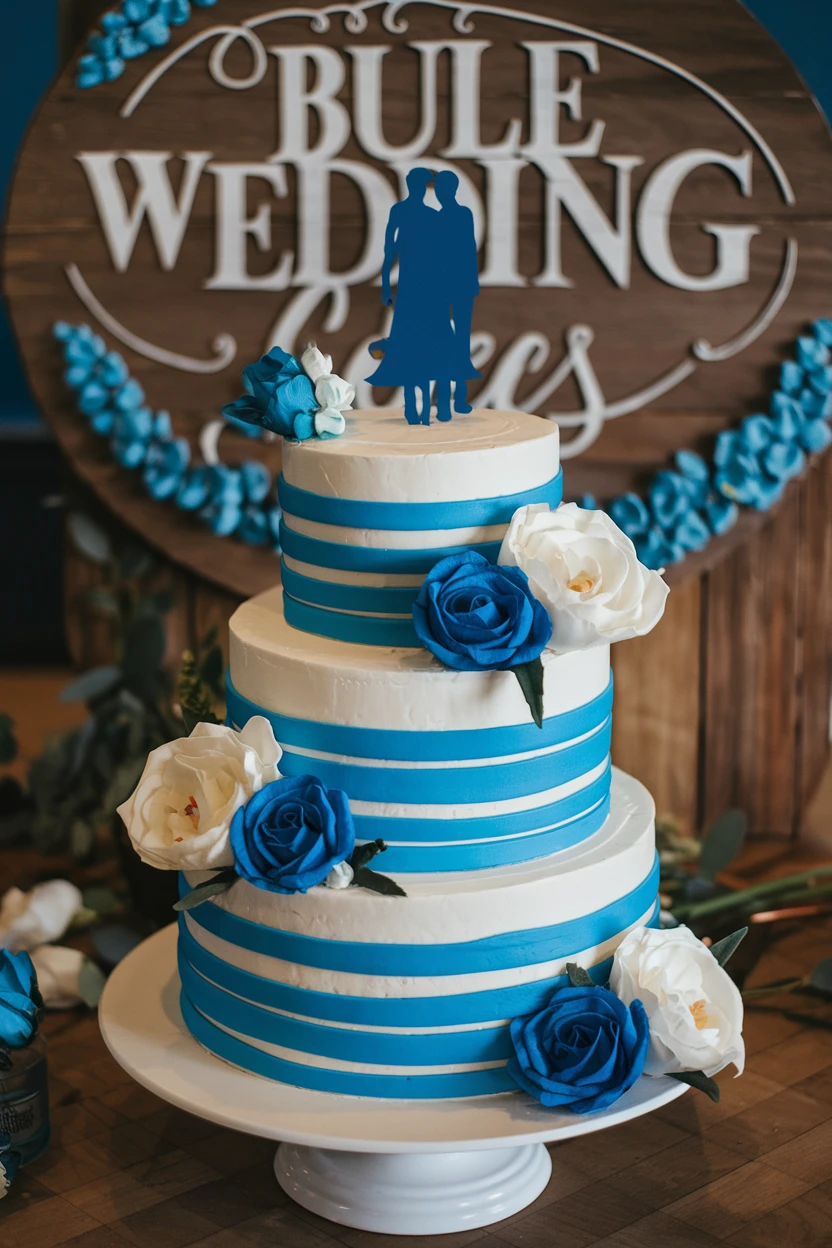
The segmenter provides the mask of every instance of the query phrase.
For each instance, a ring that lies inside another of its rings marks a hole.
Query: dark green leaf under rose
[[[671,1072],[670,1077],[705,1093],[713,1102],[718,1103],[720,1099],[720,1091],[716,1082],[701,1071]]]
[[[544,673],[541,657],[540,656],[528,662],[520,664],[510,669],[515,675],[528,705],[533,719],[538,728],[542,728],[543,716],[543,695]]]
[[[588,972],[578,964],[569,962],[566,966],[566,969],[569,980],[570,986],[575,987],[595,987],[594,982]]]
[[[354,874],[353,885],[371,890],[386,896],[406,896],[405,891],[396,883],[391,878],[370,870],[365,867],[360,867]]]
[[[199,905],[209,898],[228,891],[239,878],[236,871],[232,868],[226,868],[194,888],[184,896],[174,903],[173,909],[178,912],[187,911]]]

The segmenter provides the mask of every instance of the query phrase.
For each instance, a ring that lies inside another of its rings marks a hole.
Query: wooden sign
[[[604,496],[637,481],[639,472],[751,410],[770,386],[766,370],[811,317],[829,312],[832,152],[825,127],[807,91],[779,49],[736,0],[704,0],[686,7],[669,0],[540,0],[531,6],[375,1],[259,11],[255,0],[222,0],[212,9],[197,9],[168,45],[138,58],[113,82],[79,90],[71,66],[43,105],[21,156],[9,217],[8,284],[12,313],[39,399],[60,425],[64,404],[49,327],[56,318],[90,322],[126,359],[156,408],[169,408],[178,428],[191,434],[239,392],[241,368],[275,343],[293,351],[312,337],[332,353],[336,369],[357,385],[357,407],[400,403],[402,395],[369,387],[368,342],[384,336],[390,315],[379,299],[384,225],[411,166],[453,170],[476,221],[482,290],[473,327],[473,358],[484,378],[471,395],[480,406],[519,407],[559,421],[572,491],[591,484]]]
[[[481,287],[473,322],[472,357],[484,377],[471,388],[474,402],[529,410],[561,424],[567,498],[592,488],[601,499],[640,485],[680,447],[707,450],[714,433],[767,403],[780,362],[808,321],[832,314],[832,145],[812,98],[783,53],[737,0],[524,0],[524,4],[389,0],[260,9],[257,0],[218,0],[172,31],[172,41],[129,61],[115,80],[79,89],[71,65],[44,102],[21,154],[7,222],[6,280],[12,315],[35,392],[80,477],[120,516],[189,573],[174,575],[181,606],[171,629],[172,653],[278,577],[274,552],[213,536],[195,517],[151,500],[76,412],[50,326],[56,321],[89,322],[122,355],[155,409],[170,409],[176,431],[192,437],[240,392],[241,369],[274,343],[295,351],[313,337],[357,388],[359,407],[399,403],[400,395],[368,387],[368,343],[387,334],[380,279],[385,221],[413,165],[455,172],[477,228]],[[832,462],[827,454],[768,517],[746,512],[731,534],[677,567],[666,621],[655,636],[614,650],[619,694],[613,755],[690,828],[740,804],[757,830],[794,832],[825,763],[832,673],[828,585],[832,563]],[[260,456],[276,469],[279,448],[227,434],[221,447],[228,460]],[[93,646],[96,621],[82,620],[75,637]]]

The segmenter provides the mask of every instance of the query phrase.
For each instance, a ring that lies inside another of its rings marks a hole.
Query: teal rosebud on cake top
[[[342,412],[350,409],[355,395],[354,387],[332,372],[332,359],[310,344],[299,360],[277,346],[243,370],[244,396],[222,408],[225,419],[243,422],[295,441],[304,441],[316,436],[326,438],[340,435],[346,426]]]

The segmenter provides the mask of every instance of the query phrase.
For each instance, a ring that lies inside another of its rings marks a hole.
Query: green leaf
[[[101,587],[93,587],[88,589],[85,596],[88,604],[95,609],[110,616],[119,616],[119,606],[117,597],[111,590]]]
[[[84,906],[98,915],[107,915],[120,907],[122,903],[113,890],[106,886],[94,885],[83,890],[82,896]]]
[[[586,970],[575,963],[567,963],[566,969],[569,979],[570,986],[575,987],[594,987],[594,982]]]
[[[73,512],[68,517],[67,526],[70,537],[77,550],[85,557],[93,562],[102,563],[108,562],[113,555],[109,538],[105,532],[85,514],[78,512]]]
[[[809,982],[812,988],[826,996],[832,996],[832,958],[825,958],[818,963],[811,973]]]
[[[349,863],[355,872],[362,868],[381,852],[385,852],[387,848],[386,843],[380,839],[356,847],[349,859]]]
[[[747,832],[748,822],[747,816],[743,810],[730,810],[718,817],[707,831],[703,840],[699,859],[698,874],[710,882],[735,859],[742,846]]]
[[[212,691],[221,692],[224,673],[224,662],[222,649],[216,644],[208,650],[201,662],[199,669],[200,678]]]
[[[76,932],[85,931],[97,923],[99,917],[97,913],[92,909],[82,906],[72,917],[68,930],[70,932]]]
[[[407,896],[404,890],[390,878],[370,870],[364,866],[354,872],[353,886],[365,888],[387,896]]]
[[[97,1006],[106,981],[105,975],[97,965],[88,959],[84,959],[79,972],[78,981],[78,992],[85,1004],[91,1009]]]
[[[744,926],[718,941],[711,946],[711,952],[718,962],[723,968],[749,931],[748,926]]]
[[[9,764],[16,758],[18,751],[18,744],[14,732],[14,721],[8,714],[2,713],[0,717],[0,764]]]
[[[684,1072],[674,1072],[669,1076],[675,1079],[705,1093],[713,1102],[718,1103],[720,1099],[720,1091],[716,1082],[701,1071],[686,1071]]]
[[[121,550],[118,557],[119,574],[126,579],[135,579],[141,577],[151,570],[154,565],[153,560],[149,552],[137,546],[129,545]]]
[[[85,673],[61,691],[59,696],[61,702],[85,701],[90,702],[101,697],[113,689],[121,679],[122,674],[120,668],[113,666],[100,666]]]
[[[200,651],[204,652],[214,647],[217,643],[219,635],[218,625],[214,624],[208,630],[203,637],[199,644]]]
[[[83,861],[89,858],[95,846],[95,835],[94,830],[88,823],[81,820],[75,820],[72,824],[70,831],[70,849],[73,856],[77,861]]]
[[[541,657],[537,658],[526,663],[520,664],[510,669],[515,674],[526,701],[530,709],[533,720],[538,727],[542,729],[543,711],[543,691],[544,675]]]
[[[147,704],[154,704],[158,695],[159,674],[166,648],[166,636],[164,626],[160,618],[154,615],[136,618],[126,630],[124,639],[123,676],[125,687]]]
[[[239,877],[233,868],[226,868],[215,875],[210,879],[197,886],[174,904],[173,909],[178,912],[190,910],[212,896],[218,895],[229,890]]]

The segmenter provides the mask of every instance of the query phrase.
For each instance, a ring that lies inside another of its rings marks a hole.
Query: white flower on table
[[[229,842],[229,826],[236,810],[247,802],[253,794],[279,777],[278,764],[282,753],[267,719],[254,715],[239,733],[227,726],[198,723],[188,737],[172,741],[151,751],[134,794],[118,808],[135,849],[144,862],[161,869],[206,870],[232,866],[234,861]]]
[[[651,1038],[644,1073],[651,1075],[700,1070],[711,1077],[733,1062],[739,1075],[744,1068],[745,1050],[742,1034],[743,1006],[740,992],[708,948],[685,926],[662,930],[639,927],[629,932],[615,952],[609,987],[627,1004],[638,998],[647,1012]]]
[[[633,543],[604,511],[584,509],[571,502],[552,510],[545,504],[532,504],[519,509],[512,518],[499,554],[499,564],[517,566],[528,575],[531,592],[548,609],[553,627],[549,648],[561,654],[646,634],[660,621],[669,590],[662,577],[639,562]]]
[[[64,934],[75,916],[84,907],[80,889],[67,880],[55,879],[36,884],[32,890],[25,892],[14,886],[4,894],[0,903],[0,947],[15,952],[34,950],[41,945],[60,939]]]

